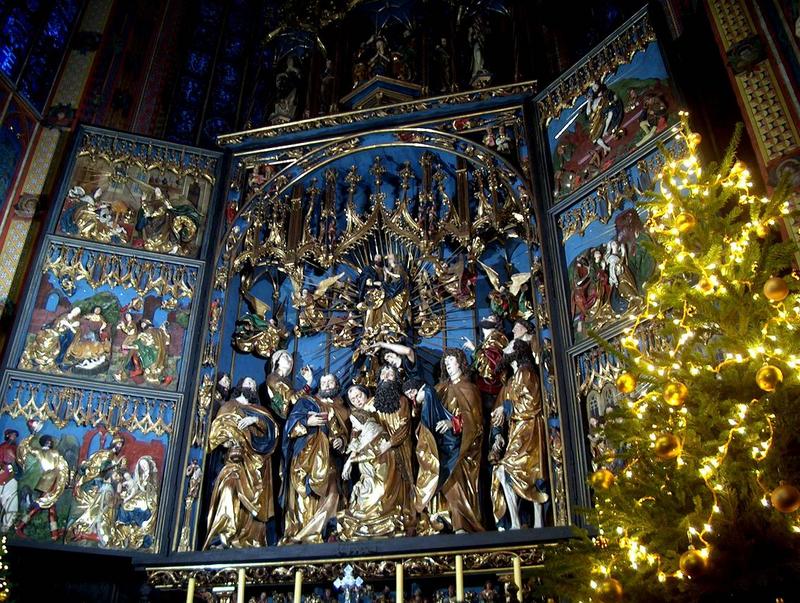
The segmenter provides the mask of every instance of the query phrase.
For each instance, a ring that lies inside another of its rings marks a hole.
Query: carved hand
[[[321,427],[327,425],[327,416],[323,414],[317,413],[309,413],[308,416],[307,425],[310,427]]]
[[[495,427],[499,427],[503,425],[504,418],[503,411],[503,407],[498,407],[492,411],[491,416],[491,424]]]
[[[258,422],[258,417],[249,416],[248,417],[244,417],[238,421],[237,425],[238,429],[243,430],[252,425]]]

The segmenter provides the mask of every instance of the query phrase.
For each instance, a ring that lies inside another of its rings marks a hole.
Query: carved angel
[[[493,288],[489,295],[490,306],[495,315],[513,320],[519,318],[528,319],[533,313],[530,301],[529,284],[531,276],[531,272],[515,273],[508,282],[502,283],[497,272],[479,260],[479,263],[485,272]]]
[[[477,274],[474,268],[474,262],[468,261],[460,257],[456,262],[449,264],[442,260],[435,260],[435,275],[438,283],[453,299],[458,308],[468,308],[473,306],[475,301],[475,286],[477,279]]]
[[[326,300],[326,293],[344,277],[344,272],[322,280],[313,293],[304,287],[298,293],[295,286],[295,292],[292,297],[292,304],[299,312],[297,329],[299,335],[308,335],[320,332],[326,324],[326,320],[322,310],[330,306]]]
[[[237,350],[247,353],[253,353],[261,357],[269,358],[275,350],[280,348],[281,344],[287,335],[285,328],[274,318],[267,319],[267,315],[270,310],[270,305],[244,290],[242,296],[248,304],[251,312],[245,313],[241,318],[237,320],[233,338],[233,343]]]

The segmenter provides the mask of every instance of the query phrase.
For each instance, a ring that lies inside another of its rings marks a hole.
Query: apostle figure
[[[347,510],[339,514],[339,533],[343,540],[356,540],[376,537],[402,535],[406,529],[403,519],[403,489],[398,475],[397,462],[398,457],[392,447],[389,434],[371,408],[367,389],[359,385],[353,385],[347,390],[351,408],[350,420],[352,427],[352,437],[347,449],[347,456],[342,473],[342,479],[350,480],[353,465],[358,465],[359,478],[353,488]]]
[[[386,364],[381,370],[380,381],[376,389],[373,405],[377,420],[387,433],[391,447],[391,451],[395,456],[396,473],[391,477],[391,490],[397,492],[402,512],[402,519],[407,532],[411,533],[417,520],[414,508],[414,478],[412,465],[411,408],[408,399],[403,395],[396,369]]]
[[[496,315],[492,314],[479,321],[483,339],[477,349],[471,341],[465,339],[465,347],[474,352],[473,368],[476,373],[476,384],[482,395],[486,408],[491,407],[502,385],[502,381],[498,373],[503,357],[503,350],[508,344],[508,338],[501,332],[502,320]]]
[[[404,382],[403,389],[406,396],[417,406],[420,419],[416,432],[417,445],[415,450],[418,467],[418,471],[415,484],[415,510],[420,516],[417,534],[426,534],[442,531],[445,527],[445,522],[451,526],[449,514],[440,494],[442,487],[448,480],[457,461],[461,436],[452,428],[455,417],[446,409],[433,389],[417,377],[411,377]]]
[[[483,433],[483,422],[480,393],[476,385],[469,381],[467,363],[463,351],[455,348],[447,348],[442,357],[442,381],[437,385],[436,390],[444,406],[452,416],[451,425],[438,426],[460,436],[460,444],[457,457],[447,481],[442,485],[442,492],[447,501],[453,527],[456,532],[470,532],[483,531],[480,512],[478,483]]]
[[[271,363],[272,372],[267,376],[266,383],[271,408],[281,419],[285,419],[291,406],[302,396],[311,394],[311,383],[313,379],[313,370],[307,366],[301,369],[301,375],[307,383],[301,390],[295,390],[290,382],[293,366],[293,357],[287,350],[278,350],[273,354]]]
[[[493,466],[491,489],[494,516],[499,526],[507,514],[512,530],[521,528],[520,507],[522,499],[534,504],[534,528],[543,526],[542,506],[548,499],[548,495],[538,488],[546,476],[546,432],[542,409],[542,400],[539,379],[536,370],[530,344],[522,338],[516,338],[513,342],[513,352],[504,356],[504,364],[511,369],[511,374],[498,395],[496,406],[492,413],[492,449],[488,457]],[[502,434],[506,426],[506,436]]]
[[[290,410],[283,432],[284,479],[281,504],[285,515],[285,527],[282,543],[322,542],[324,531],[329,521],[336,518],[340,499],[339,476],[342,464],[338,460],[344,452],[349,440],[348,429],[349,412],[344,405],[339,394],[339,384],[333,373],[321,377],[318,396],[304,396],[298,399]]]
[[[379,370],[386,366],[390,366],[395,369],[395,375],[398,381],[417,375],[416,355],[412,348],[403,344],[397,343],[390,343],[380,341],[373,345],[372,349],[382,349],[383,351],[380,357],[382,363]]]
[[[277,445],[278,428],[269,411],[258,405],[257,385],[252,378],[247,377],[232,391],[231,400],[222,405],[211,425],[208,443],[209,452],[220,446],[227,450],[225,463],[214,483],[209,509],[207,537],[203,548],[207,549],[214,544],[224,547],[241,547],[264,546],[266,542],[266,522],[274,516],[271,457]]]

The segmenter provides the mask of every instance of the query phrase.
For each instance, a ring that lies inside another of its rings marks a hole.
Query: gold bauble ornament
[[[663,397],[666,403],[671,406],[676,407],[680,406],[684,403],[688,396],[688,388],[681,382],[674,381],[667,385],[663,392]]]
[[[8,596],[8,594],[4,591],[0,591],[0,603],[1,603],[7,600]]]
[[[682,554],[679,560],[679,565],[682,572],[687,576],[691,578],[696,578],[705,573],[707,566],[707,562],[700,552],[692,549]]]
[[[701,278],[697,284],[698,289],[704,293],[709,293],[713,291],[714,287],[713,283],[707,278]]]
[[[614,603],[622,600],[624,591],[620,582],[613,578],[607,578],[598,585],[597,592],[597,599],[603,603]]]
[[[783,376],[780,369],[771,365],[765,365],[759,369],[755,377],[758,387],[764,391],[772,393],[783,380]]]
[[[674,434],[668,433],[664,433],[657,437],[654,446],[654,452],[661,460],[670,460],[675,458],[680,455],[682,447],[679,439]]]
[[[626,372],[619,375],[616,380],[616,386],[619,392],[626,394],[633,392],[637,384],[636,376],[630,373]]]
[[[615,478],[614,474],[610,470],[603,468],[591,474],[590,481],[593,488],[598,489],[608,489],[614,484]]]
[[[786,483],[781,483],[781,485],[775,488],[770,495],[770,499],[774,508],[780,512],[786,514],[793,513],[800,508],[800,490],[794,486]]]
[[[755,229],[756,235],[760,238],[765,238],[769,235],[770,231],[770,227],[766,224],[758,223]]]
[[[789,292],[788,286],[783,278],[779,277],[772,277],[765,282],[763,289],[763,293],[770,301],[777,302],[783,301],[788,296]]]
[[[697,221],[694,215],[688,212],[684,212],[676,216],[675,225],[679,232],[684,233],[693,229],[696,225]]]

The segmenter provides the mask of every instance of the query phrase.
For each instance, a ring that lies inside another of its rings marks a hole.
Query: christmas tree
[[[586,524],[594,526],[564,546],[554,548],[539,579],[542,593],[562,595],[572,601],[700,602],[735,601],[791,601],[800,589],[800,384],[796,374],[800,365],[800,301],[797,274],[792,272],[795,245],[781,241],[780,225],[791,209],[780,190],[771,198],[755,196],[748,169],[734,159],[735,142],[718,166],[701,167],[697,154],[700,136],[691,132],[684,113],[678,135],[686,145],[681,156],[669,156],[646,203],[649,249],[659,268],[647,288],[644,309],[616,345],[600,343],[615,353],[623,368],[616,381],[622,400],[605,421],[603,434],[611,452],[604,467],[590,476],[596,506],[586,513]],[[655,345],[640,336],[646,327],[656,332]]]
[[[5,561],[7,555],[6,538],[7,537],[3,536],[0,539],[0,602],[7,601],[10,595],[8,577],[9,566]]]

